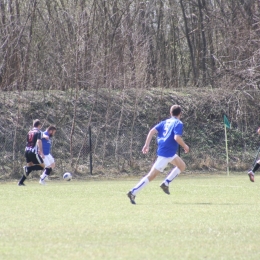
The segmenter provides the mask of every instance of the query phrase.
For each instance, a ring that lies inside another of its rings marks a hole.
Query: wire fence
[[[100,126],[94,124],[84,131],[77,132],[74,136],[78,136],[73,139],[72,149],[71,150],[69,137],[70,133],[70,128],[59,130],[53,138],[52,150],[51,153],[55,159],[56,165],[54,172],[57,177],[61,177],[64,172],[69,171],[75,174],[75,176],[82,177],[89,175],[103,174],[107,175],[115,173],[121,173],[140,170],[152,164],[156,157],[156,145],[155,138],[151,141],[150,152],[148,156],[143,155],[141,151],[145,141],[147,132],[143,132],[138,129],[134,129],[131,135],[129,135],[129,129],[123,128],[116,132],[109,127]],[[0,140],[2,147],[0,152],[1,156],[2,179],[10,175],[15,176],[22,174],[22,168],[25,164],[24,152],[26,141],[26,134],[20,135],[16,134],[16,138],[14,130],[0,134]]]
[[[53,140],[52,153],[56,162],[56,167],[54,170],[54,177],[60,178],[64,172],[69,171],[79,178],[83,178],[90,175],[131,174],[138,174],[147,172],[156,158],[156,139],[153,137],[150,147],[149,155],[143,155],[141,151],[144,144],[148,130],[138,128],[130,129],[126,127],[116,130],[110,127],[101,126],[97,124],[93,124],[84,131],[82,130],[75,135],[76,137],[73,141],[72,149],[71,150],[69,137],[71,129],[66,129],[58,130]],[[216,138],[217,142],[208,138],[202,133],[196,133],[196,137],[199,141],[200,145],[193,146],[194,136],[190,133],[184,135],[184,139],[191,146],[191,153],[185,154],[181,149],[181,154],[188,166],[188,170],[213,170],[220,169],[224,170],[226,166],[226,155],[224,134]],[[2,145],[1,153],[1,178],[5,178],[9,176],[18,176],[22,174],[22,168],[25,164],[24,150],[26,141],[26,134],[19,135],[12,130],[0,136],[0,141]],[[258,147],[258,143],[244,151],[242,147],[229,146],[229,151],[230,167],[234,170],[243,170],[250,166]],[[235,140],[228,139],[231,143]]]
[[[89,175],[131,174],[145,174],[149,170],[156,158],[156,138],[153,138],[150,147],[150,152],[144,156],[141,151],[150,128],[157,123],[154,117],[148,117],[152,108],[148,108],[148,113],[130,111],[130,108],[125,109],[124,116],[122,123],[115,112],[122,108],[122,104],[116,103],[115,107],[110,106],[111,113],[104,108],[103,97],[99,102],[100,106],[96,113],[91,105],[96,102],[89,98],[90,94],[82,93],[81,98],[76,103],[68,93],[60,93],[42,97],[41,102],[28,101],[33,99],[36,93],[24,93],[20,95],[16,93],[0,93],[1,120],[0,131],[0,179],[19,178],[22,173],[22,168],[25,164],[24,150],[26,143],[26,136],[33,119],[39,118],[44,123],[43,130],[51,124],[56,125],[58,129],[53,139],[52,154],[56,161],[56,166],[53,172],[53,178],[60,178],[64,172],[69,171],[73,173],[75,177],[83,178]],[[187,164],[187,171],[223,171],[227,168],[226,161],[225,139],[223,117],[217,116],[211,118],[206,114],[207,108],[200,110],[206,115],[196,119],[193,113],[193,103],[186,107],[186,113],[183,119],[185,128],[183,138],[190,147],[190,153],[186,154],[181,148],[181,156]],[[229,164],[230,170],[243,171],[248,169],[253,161],[259,146],[258,136],[255,131],[256,126],[244,121],[246,117],[253,122],[259,120],[258,115],[253,113],[254,103],[252,109],[244,110],[246,114],[242,114],[237,118],[233,117],[232,128],[227,131],[228,139]],[[170,107],[167,103],[159,109],[167,112]],[[77,113],[73,116],[76,104]],[[59,101],[63,94],[64,101]],[[167,114],[161,116],[166,119]],[[41,174],[35,172],[34,176]],[[108,119],[104,119],[104,113]],[[133,114],[139,114],[135,118]]]

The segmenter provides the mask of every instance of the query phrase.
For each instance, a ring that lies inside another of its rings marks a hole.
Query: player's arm
[[[41,157],[44,158],[44,156],[42,146],[42,140],[41,139],[37,139],[38,152]]]
[[[37,138],[37,140],[38,152],[41,157],[44,158],[44,156],[42,146],[42,140],[41,140],[43,137],[43,133],[41,132],[39,132]]]
[[[148,153],[149,149],[149,146],[153,136],[158,133],[158,132],[155,127],[151,129],[148,134],[146,140],[145,144],[142,150],[142,151],[144,154]]]
[[[42,136],[42,138],[46,138],[44,139],[49,140],[49,136],[43,133]]]
[[[186,154],[187,153],[189,152],[189,146],[187,145],[186,144],[183,140],[181,136],[179,135],[175,135],[174,138],[178,144],[182,147],[183,147],[183,148]]]

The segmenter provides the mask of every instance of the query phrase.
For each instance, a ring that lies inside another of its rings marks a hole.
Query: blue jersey
[[[171,117],[171,118],[161,122],[155,126],[155,128],[158,132],[157,138],[157,142],[158,146],[157,153],[158,156],[169,157],[171,157],[175,155],[179,146],[174,137],[176,135],[182,136],[183,130],[183,123],[178,119],[174,117]]]
[[[44,138],[42,138],[42,146],[43,154],[46,155],[50,154],[51,149],[52,139],[49,137],[49,140],[47,140]],[[45,131],[44,134],[50,136],[49,135],[48,131]]]

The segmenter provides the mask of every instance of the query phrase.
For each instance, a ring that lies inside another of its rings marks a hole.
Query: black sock
[[[28,174],[29,173],[32,171],[42,170],[44,168],[39,165],[35,165],[33,166],[27,167]]]
[[[26,179],[27,178],[23,175],[20,180],[19,183],[22,184],[23,184],[23,183]]]
[[[52,170],[52,168],[45,168],[45,171],[46,175],[50,175],[50,174]]]
[[[27,166],[27,174],[29,175],[31,173],[32,169],[30,169],[34,166],[29,166],[31,167]]]
[[[252,171],[255,173],[255,171],[257,171],[260,166],[260,164],[256,163]]]

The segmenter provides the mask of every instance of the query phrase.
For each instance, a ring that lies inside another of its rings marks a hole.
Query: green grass
[[[159,187],[162,176],[148,185],[136,198],[137,205],[131,205],[125,194],[139,179],[111,181],[81,181],[64,182],[52,181],[46,186],[41,186],[35,181],[27,181],[27,187],[19,187],[14,183],[0,183],[0,259],[92,259],[212,259],[260,259],[260,178],[254,183],[250,183],[247,176],[187,176],[182,175],[173,182],[170,188],[171,196],[164,194]]]

